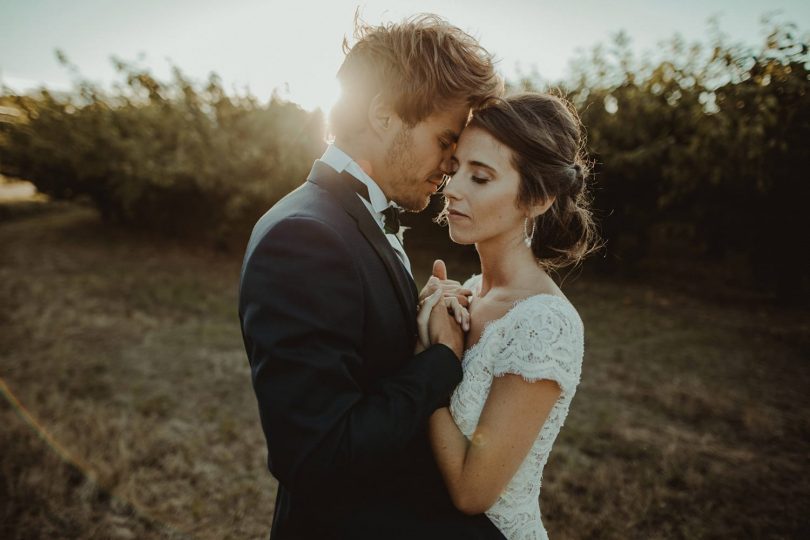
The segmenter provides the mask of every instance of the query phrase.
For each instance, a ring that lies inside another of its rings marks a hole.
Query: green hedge
[[[576,84],[568,92],[579,109],[589,137],[589,148],[596,163],[596,205],[607,244],[605,263],[626,268],[650,256],[712,260],[726,267],[730,276],[745,273],[757,288],[779,292],[785,300],[808,293],[810,273],[804,255],[806,225],[803,218],[810,198],[810,151],[810,60],[807,36],[801,37],[793,25],[773,26],[759,49],[726,43],[718,36],[711,45],[687,44],[677,38],[657,53],[664,59],[638,61],[623,36],[617,37],[612,50],[597,49],[590,58],[578,63]]]
[[[173,81],[162,83],[146,72],[118,62],[118,67],[127,82],[109,94],[83,81],[76,92],[60,96],[43,89],[37,96],[5,96],[5,101],[23,113],[12,121],[1,122],[0,173],[32,180],[38,190],[57,199],[90,198],[106,221],[131,224],[177,235],[224,241],[243,233],[271,205],[302,182],[312,162],[324,148],[324,120],[320,112],[310,113],[294,104],[275,99],[264,105],[252,97],[227,96],[215,75],[200,89],[175,70]]]
[[[795,25],[773,25],[759,48],[727,43],[718,31],[708,44],[688,44],[676,38],[650,58],[638,59],[621,33],[610,47],[599,47],[574,62],[574,76],[562,89],[577,107],[588,132],[588,148],[595,161],[594,203],[607,244],[602,266],[627,272],[649,257],[710,260],[765,290],[776,290],[786,299],[808,293],[810,278],[802,256],[805,243],[803,217],[810,195],[810,151],[810,59],[807,36],[800,36]],[[163,83],[144,71],[116,62],[125,82],[109,93],[81,81],[70,95],[57,95],[44,91],[34,96],[2,95],[0,104],[21,110],[16,120],[0,115],[0,174],[30,179],[39,190],[56,198],[90,197],[107,221],[128,223],[173,235],[200,236],[220,241],[236,238],[240,246],[258,215],[302,182],[312,162],[324,148],[324,122],[321,114],[306,112],[294,104],[274,99],[264,105],[251,96],[228,96],[214,75],[203,88],[191,83],[176,69],[172,81]],[[429,223],[430,216],[410,217],[412,243],[447,235]],[[521,90],[539,87],[530,79],[511,85]]]

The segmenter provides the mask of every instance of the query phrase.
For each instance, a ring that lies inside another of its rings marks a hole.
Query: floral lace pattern
[[[575,308],[563,297],[547,294],[539,294],[519,301],[502,317],[487,323],[477,344],[466,351],[462,359],[463,379],[451,397],[450,412],[461,431],[468,439],[472,438],[490,389],[493,378],[509,373],[519,375],[529,381],[548,379],[556,381],[561,389],[561,394],[551,411],[529,453],[497,501],[486,513],[489,518],[509,540],[543,540],[548,538],[542,523],[539,502],[542,474],[553,444],[564,422],[580,379],[584,345],[584,331],[582,322]],[[474,276],[463,285],[474,291],[480,290],[480,276]]]

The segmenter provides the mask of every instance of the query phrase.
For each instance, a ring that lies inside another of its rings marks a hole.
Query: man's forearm
[[[292,401],[279,402],[280,393],[274,390],[280,381],[265,381],[261,401],[266,409],[273,409],[278,413],[267,419],[265,430],[271,442],[275,433],[285,433],[284,445],[270,445],[271,457],[280,469],[274,472],[292,490],[313,488],[326,477],[339,481],[352,475],[368,474],[389,467],[392,462],[407,462],[407,457],[402,454],[418,432],[423,431],[432,412],[447,403],[450,394],[461,379],[461,367],[451,351],[444,346],[433,346],[412,359],[396,374],[379,381],[365,392],[345,393],[346,384],[357,385],[349,381],[341,385],[345,392],[323,385],[310,388],[307,396],[297,396],[295,402],[301,410],[291,411]],[[330,406],[318,403],[323,395],[333,395]],[[306,415],[303,410],[323,410],[317,417]]]

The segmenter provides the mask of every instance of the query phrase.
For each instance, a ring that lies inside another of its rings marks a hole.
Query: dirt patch
[[[0,400],[2,459],[0,537],[12,539],[65,538],[266,538],[271,523],[275,482],[265,468],[265,450],[236,315],[236,291],[241,254],[219,254],[157,238],[140,237],[102,225],[93,209],[62,204],[0,223],[0,376],[31,416],[81,467],[67,461],[27,423],[8,399]],[[553,539],[624,538],[801,537],[810,531],[807,458],[810,454],[809,369],[806,353],[808,313],[755,303],[711,303],[694,294],[640,283],[581,277],[566,284],[565,290],[579,310],[586,326],[586,355],[581,386],[545,472],[541,502],[545,523]],[[444,252],[451,275],[467,278],[476,268],[468,250]],[[409,252],[419,281],[424,281],[436,252],[410,247]]]

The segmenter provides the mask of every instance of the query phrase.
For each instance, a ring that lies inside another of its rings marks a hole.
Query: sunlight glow
[[[343,59],[342,40],[352,36],[355,9],[371,24],[398,20],[422,12],[434,12],[475,36],[499,60],[498,69],[508,80],[535,75],[547,83],[565,79],[569,61],[598,43],[609,43],[617,31],[625,29],[636,51],[650,50],[676,32],[688,41],[705,37],[709,17],[716,15],[724,32],[732,38],[750,43],[761,41],[760,16],[767,11],[780,10],[785,20],[806,21],[810,15],[810,3],[793,0],[684,0],[674,3],[623,0],[620,7],[607,9],[597,0],[583,0],[569,4],[540,1],[518,3],[509,7],[482,0],[469,0],[462,6],[453,0],[409,0],[396,3],[384,0],[298,0],[292,3],[275,0],[243,0],[227,5],[211,0],[146,0],[133,4],[95,0],[79,1],[68,10],[57,0],[5,4],[0,19],[0,81],[17,90],[29,90],[42,85],[58,90],[70,85],[70,75],[55,61],[54,51],[61,48],[85,78],[109,85],[118,77],[109,58],[113,56],[149,67],[159,79],[170,79],[172,64],[196,81],[205,81],[211,71],[219,75],[227,90],[248,91],[263,101],[275,94],[309,109],[320,108],[326,114],[339,95],[335,75]]]

